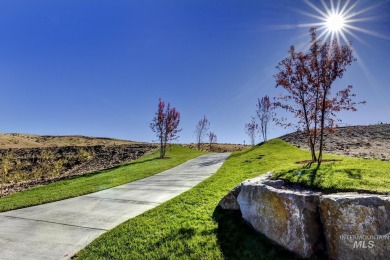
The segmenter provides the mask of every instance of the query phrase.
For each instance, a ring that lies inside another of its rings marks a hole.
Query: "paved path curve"
[[[0,259],[65,259],[70,257],[108,230],[113,228],[121,223],[142,213],[172,198],[189,189],[210,176],[218,170],[230,153],[221,153],[219,154],[207,154],[191,160],[176,167],[150,177],[102,191],[74,198],[32,207],[0,213]]]

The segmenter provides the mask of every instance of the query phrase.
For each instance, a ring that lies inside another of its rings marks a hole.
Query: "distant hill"
[[[105,146],[130,144],[141,143],[130,141],[117,139],[96,137],[91,137],[74,135],[66,136],[54,136],[42,135],[44,136],[30,134],[9,133],[5,134],[0,134],[0,149],[17,148],[35,148],[52,147],[75,146],[86,146],[105,145]]]
[[[329,153],[338,154],[369,159],[373,158],[385,161],[390,161],[390,124],[379,124],[375,125],[341,127],[335,129],[335,133],[325,133],[325,146],[324,150]],[[287,142],[304,149],[310,149],[307,143],[306,134],[301,132],[290,133],[279,138]]]

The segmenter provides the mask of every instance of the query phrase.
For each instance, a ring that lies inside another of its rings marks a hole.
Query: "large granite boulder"
[[[222,198],[218,205],[223,209],[226,210],[240,210],[240,207],[237,201],[237,197],[240,192],[241,188],[241,184],[231,190],[227,195]]]
[[[390,195],[363,194],[353,193],[338,193],[325,195],[318,192],[303,189],[297,185],[290,186],[282,180],[270,180],[271,173],[245,181],[231,191],[219,204],[224,209],[240,209],[243,218],[256,230],[291,251],[303,257],[309,257],[315,254],[322,257],[327,255],[330,259],[389,259],[390,253]]]
[[[319,250],[324,250],[322,230],[318,206],[320,193],[309,191],[303,191],[286,189],[282,189],[283,181],[275,181],[254,179],[246,181],[241,184],[241,190],[238,196],[237,200],[239,204],[243,219],[250,223],[255,230],[262,233],[279,244],[303,257],[310,257]]]
[[[327,249],[330,259],[389,259],[390,255],[390,196],[385,196],[369,194],[342,193],[337,194],[323,195],[320,200],[320,211],[327,243]]]
[[[237,198],[241,190],[241,184],[240,184],[234,188],[226,195],[222,198],[218,205],[223,209],[226,210],[240,210],[240,207],[237,201]],[[252,182],[254,181],[261,182],[267,180],[272,176],[272,172],[269,172],[256,178],[251,180]]]

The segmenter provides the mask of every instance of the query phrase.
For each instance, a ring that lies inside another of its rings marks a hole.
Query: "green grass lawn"
[[[295,183],[300,183],[304,186],[322,191],[324,193],[344,192],[353,191],[390,194],[390,163],[372,159],[364,159],[336,156],[327,156],[327,158],[337,159],[342,161],[330,162],[323,162],[318,170],[316,165],[309,166],[305,165],[291,167],[291,169],[278,171],[274,174],[273,178],[279,178],[288,180]]]
[[[0,212],[30,206],[51,202],[82,195],[109,188],[144,178],[158,173],[178,165],[188,160],[205,153],[179,146],[172,145],[167,151],[166,155],[170,159],[158,159],[159,154],[159,150],[138,159],[114,168],[85,175],[66,180],[60,181],[50,184],[15,193],[6,197],[0,198]]]
[[[311,158],[309,152],[298,149],[280,140],[272,140],[263,145],[232,154],[218,172],[192,189],[169,201],[135,218],[129,220],[101,236],[75,256],[79,259],[274,259],[297,258],[296,256],[276,245],[263,236],[251,230],[246,223],[242,220],[239,212],[223,211],[216,207],[221,198],[229,191],[243,180],[263,174],[271,170],[275,172],[277,176],[299,181],[308,185],[342,190],[347,189],[370,189],[375,191],[390,192],[390,163],[373,160],[363,160],[333,156],[327,156],[328,159],[343,159],[343,161],[331,163],[325,163],[313,178],[312,173],[302,165],[294,163]]]

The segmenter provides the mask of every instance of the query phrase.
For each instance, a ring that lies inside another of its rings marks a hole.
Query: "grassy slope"
[[[285,177],[295,171],[302,169],[302,165],[295,164],[296,161],[304,160],[309,158],[309,153],[293,147],[280,140],[272,140],[264,145],[232,154],[216,174],[185,193],[139,216],[128,221],[103,235],[78,254],[75,258],[84,259],[228,259],[280,259],[296,257],[250,229],[242,220],[239,213],[235,212],[222,211],[216,207],[220,199],[230,190],[245,179],[254,177],[272,170]],[[344,158],[344,161],[324,165],[324,171],[336,180],[332,181],[321,172],[317,173],[319,177],[315,184],[341,188],[348,187],[360,187],[390,192],[390,186],[388,181],[390,174],[390,164],[377,161],[370,161]],[[358,180],[355,173],[345,174],[340,171],[353,172],[356,168],[360,169]],[[328,156],[325,158],[341,158],[334,156]]]
[[[94,192],[116,186],[150,176],[180,164],[204,153],[202,152],[178,146],[173,146],[167,149],[167,156],[171,158],[162,160],[158,159],[159,151],[152,153],[132,162],[110,169],[81,176],[71,179],[57,182],[17,193],[11,195],[0,199],[0,212],[18,208],[41,204],[73,197]]]
[[[300,166],[295,166],[288,170],[278,172],[273,176],[276,178],[286,179],[292,182],[297,182],[309,187],[322,190],[325,193],[329,192],[352,191],[364,191],[378,193],[390,193],[390,163],[372,159],[369,160],[338,156],[327,156],[327,158],[341,159],[343,161],[333,162],[323,162],[318,170],[316,170],[316,164],[310,167]]]

